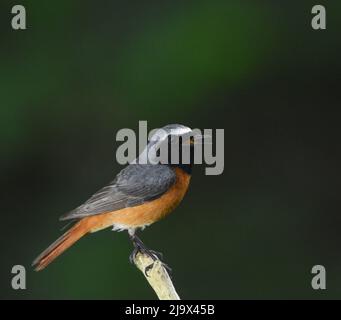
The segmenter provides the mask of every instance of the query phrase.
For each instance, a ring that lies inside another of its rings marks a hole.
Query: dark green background
[[[137,129],[139,120],[147,120],[150,129],[170,123],[180,123],[196,128],[225,128],[225,172],[219,176],[204,176],[203,166],[195,168],[190,190],[180,207],[166,219],[144,230],[142,238],[149,247],[164,252],[166,262],[173,268],[173,279],[180,296],[187,299],[284,298],[340,298],[341,279],[340,148],[340,55],[341,1],[318,1],[327,8],[327,31],[314,31],[311,27],[311,9],[315,1],[78,1],[20,1],[27,9],[27,31],[12,31],[10,23],[12,5],[20,3],[0,0],[0,108],[1,228],[0,297],[18,299],[39,298],[152,299],[156,297],[143,277],[127,260],[132,248],[126,234],[107,230],[85,237],[43,272],[35,273],[29,266],[34,257],[61,234],[58,216],[77,206],[114,177],[120,169],[115,160],[117,130],[125,127]],[[27,266],[27,290],[15,291],[10,288],[11,268],[15,263]],[[325,265],[327,272],[327,290],[318,292],[311,289],[311,267],[317,264]]]

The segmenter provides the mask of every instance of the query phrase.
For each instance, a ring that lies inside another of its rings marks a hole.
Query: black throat
[[[173,168],[178,168],[182,170],[189,175],[193,174],[192,173],[192,169],[194,162],[194,145],[192,144],[188,145],[190,146],[189,153],[190,151],[190,159],[187,158],[187,159],[186,163],[183,163],[183,159],[182,152],[181,143],[178,145],[176,145],[178,149],[179,153],[179,163],[172,163],[172,153],[174,150],[172,147],[171,141],[169,138],[166,143],[168,143],[168,160],[167,165],[168,165]],[[160,154],[160,149],[158,151]]]
[[[179,168],[185,172],[190,175],[192,174],[192,169],[193,165],[191,164],[183,164],[179,163],[181,164],[171,164],[171,167],[175,168]]]
[[[194,162],[194,145],[190,145],[190,156],[189,163],[182,163],[183,158],[182,155],[182,149],[179,150],[180,154],[179,156],[180,160],[178,164],[171,164],[171,167],[174,167],[179,168],[185,172],[190,175],[192,174],[192,170]],[[171,163],[171,159],[169,156],[169,163]],[[169,155],[171,154],[171,150],[169,150]],[[186,162],[188,162],[187,160]]]

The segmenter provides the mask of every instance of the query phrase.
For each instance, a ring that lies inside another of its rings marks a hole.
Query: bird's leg
[[[170,272],[171,272],[171,268],[166,264],[162,262],[160,258],[164,257],[163,256],[161,252],[157,252],[146,247],[142,241],[135,233],[130,233],[129,231],[129,236],[134,245],[134,249],[129,258],[130,261],[133,265],[135,256],[140,252],[145,254],[147,255],[155,261],[157,260],[161,261],[163,266]]]
[[[134,246],[134,250],[131,256],[130,257],[130,261],[133,261],[134,258],[138,252],[144,253],[146,254],[155,261],[158,259],[159,259],[159,255],[161,256],[162,254],[156,252],[146,247],[142,241],[138,236],[134,234],[135,235],[130,235],[130,239],[132,240]]]

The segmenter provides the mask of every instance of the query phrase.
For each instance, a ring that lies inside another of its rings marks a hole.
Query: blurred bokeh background
[[[311,27],[311,9],[316,1],[139,1],[79,1],[19,1],[26,6],[28,30],[13,31],[10,24],[13,1],[1,0],[0,7],[0,122],[1,217],[0,298],[27,299],[155,299],[154,294],[142,275],[127,261],[132,248],[126,233],[115,233],[107,230],[85,237],[42,272],[36,274],[30,267],[32,259],[61,234],[59,216],[77,206],[114,177],[121,168],[115,161],[115,133],[122,128],[138,129],[138,120],[147,120],[150,129],[170,123],[181,123],[196,128],[225,128],[225,172],[219,176],[205,176],[203,167],[196,167],[189,192],[180,207],[166,219],[146,229],[141,235],[147,245],[164,253],[165,260],[173,269],[173,279],[180,296],[187,299],[288,298],[340,298],[341,279],[340,148],[340,59],[341,1],[319,1],[327,8],[327,31],[314,31]],[[21,264],[27,267],[27,290],[15,291],[11,289],[11,269],[14,264]],[[325,265],[327,272],[327,291],[314,291],[311,287],[311,267],[317,264]]]

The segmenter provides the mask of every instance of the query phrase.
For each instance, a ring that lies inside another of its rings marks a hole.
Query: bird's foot
[[[163,256],[161,252],[159,252],[152,250],[149,249],[144,246],[142,246],[139,244],[134,243],[134,249],[130,256],[129,257],[130,262],[133,263],[135,258],[138,253],[145,254],[150,257],[153,261],[160,260],[161,262],[161,259]]]
[[[130,254],[129,259],[130,263],[135,264],[135,259],[137,254],[140,253],[145,254],[151,258],[154,262],[158,260],[159,261],[160,261],[163,267],[170,273],[172,272],[172,269],[165,263],[161,260],[163,258],[163,254],[160,252],[152,250],[146,247],[143,243],[137,236],[132,236],[134,237],[131,237],[133,242],[134,248],[133,252]],[[147,272],[152,268],[153,268],[154,263],[153,263],[147,267],[145,271],[146,276]]]

